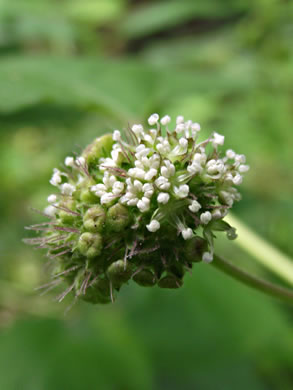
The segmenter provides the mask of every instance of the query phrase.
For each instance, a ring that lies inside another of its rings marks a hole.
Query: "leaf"
[[[144,113],[149,104],[151,91],[156,79],[155,74],[150,68],[138,66],[130,62],[109,62],[91,58],[80,60],[67,58],[45,57],[13,57],[3,59],[0,64],[0,112],[10,112],[34,105],[47,102],[65,105],[71,105],[84,108],[95,107],[101,107],[124,119],[125,124],[140,113]]]
[[[153,34],[178,25],[178,24],[186,22],[195,18],[204,18],[211,19],[217,17],[231,16],[235,11],[239,11],[244,7],[238,2],[230,2],[229,6],[215,0],[202,1],[171,0],[173,1],[160,1],[146,4],[136,8],[133,12],[129,14],[121,24],[120,29],[122,33],[128,38],[140,38],[147,35]]]

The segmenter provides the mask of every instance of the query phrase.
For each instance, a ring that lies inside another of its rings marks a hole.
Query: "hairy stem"
[[[279,299],[284,300],[293,304],[293,290],[287,289],[258,278],[239,268],[234,265],[221,257],[215,254],[213,262],[211,264],[220,270],[238,280],[249,286]]]
[[[241,247],[252,256],[260,263],[268,269],[276,274],[286,282],[293,286],[293,261],[279,250],[259,236],[252,230],[237,218],[233,215],[229,214],[225,219],[231,225],[237,229],[238,237],[235,243]]]

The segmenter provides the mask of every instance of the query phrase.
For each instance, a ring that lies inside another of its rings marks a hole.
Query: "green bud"
[[[112,138],[112,134],[106,134],[94,140],[85,150],[82,156],[85,158],[88,165],[91,166],[98,164],[100,158],[103,157],[107,157],[110,153],[114,142]]]
[[[105,210],[100,206],[98,205],[87,210],[83,219],[83,223],[85,230],[95,233],[96,232],[100,232],[103,230],[105,222],[106,216]]]
[[[129,224],[131,220],[130,215],[128,209],[124,206],[118,203],[111,207],[110,207],[107,213],[107,225],[109,229],[115,232],[119,232],[126,228]]]
[[[129,280],[132,274],[132,268],[128,261],[126,264],[123,260],[118,260],[113,263],[109,266],[107,270],[107,274],[109,278],[113,283],[114,286],[117,287],[121,286],[121,285]]]
[[[97,199],[97,198],[94,193],[90,190],[90,186],[89,188],[85,188],[81,189],[80,194],[80,200],[84,203],[96,203]]]
[[[97,233],[95,234],[87,232],[82,234],[81,235],[78,242],[78,246],[77,246],[80,252],[80,253],[89,258],[93,258],[100,255],[100,254],[102,250],[102,239],[101,235]]]
[[[162,288],[175,289],[181,287],[183,284],[182,280],[173,275],[169,274],[164,277],[158,282],[158,286]]]
[[[60,205],[60,209],[58,209],[59,219],[60,217],[60,222],[67,225],[72,225],[75,221],[77,216],[71,213],[70,210],[74,211],[76,209],[76,205],[74,200],[69,200],[62,202]],[[70,211],[66,211],[67,208]]]
[[[146,287],[150,287],[155,285],[156,283],[156,278],[154,274],[149,270],[145,269],[143,269],[134,276],[133,279],[138,285]]]

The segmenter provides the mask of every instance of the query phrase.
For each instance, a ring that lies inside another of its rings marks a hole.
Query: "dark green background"
[[[123,290],[115,304],[103,308],[79,303],[65,316],[70,299],[59,305],[54,300],[57,291],[41,296],[32,289],[48,280],[42,254],[23,244],[20,240],[27,235],[22,226],[41,220],[30,211],[29,207],[43,208],[51,190],[48,182],[53,168],[73,151],[77,152],[98,135],[144,120],[153,112],[175,116],[181,114],[201,123],[204,136],[215,130],[226,136],[226,145],[247,156],[251,169],[242,187],[243,200],[235,208],[235,214],[264,237],[289,255],[293,256],[292,156],[293,140],[293,2],[282,0],[173,0],[169,1],[77,0],[1,0],[0,5],[0,337],[0,390],[48,390],[81,389],[130,390],[134,389],[263,390],[291,390],[293,386],[293,346],[292,309],[237,283],[205,264],[196,265],[192,276],[188,275],[183,288],[176,291],[140,288],[132,284]],[[252,259],[234,244],[219,237],[218,251],[245,267],[268,278],[273,278],[257,267]]]

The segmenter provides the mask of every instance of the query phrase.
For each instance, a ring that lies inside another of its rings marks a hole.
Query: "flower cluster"
[[[219,149],[224,143],[224,136],[215,132],[206,140],[199,140],[200,125],[178,115],[174,131],[170,129],[171,118],[166,115],[160,119],[158,114],[152,114],[148,120],[149,127],[145,128],[140,124],[135,124],[122,135],[119,130],[96,139],[78,158],[66,157],[63,169],[54,169],[50,182],[57,190],[48,197],[48,205],[43,213],[51,220],[47,224],[35,225],[31,229],[44,231],[41,236],[26,241],[47,249],[49,257],[55,260],[53,277],[70,283],[66,293],[74,290],[75,296],[94,303],[106,303],[114,300],[115,295],[120,288],[131,279],[143,286],[157,285],[163,288],[176,288],[182,286],[184,273],[192,268],[193,264],[200,261],[209,262],[213,260],[215,231],[225,231],[229,240],[236,237],[235,230],[223,220],[228,211],[240,197],[237,187],[242,182],[243,174],[249,169],[244,156],[228,149],[223,156]]]

